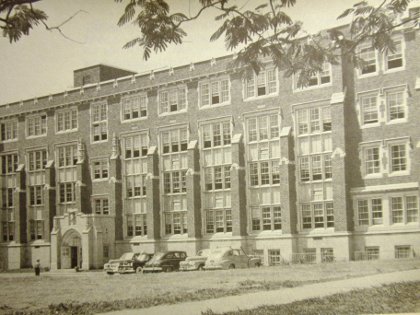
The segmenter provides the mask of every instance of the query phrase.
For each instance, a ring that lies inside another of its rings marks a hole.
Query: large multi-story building
[[[183,249],[190,255],[200,249],[227,245],[238,246],[262,256],[266,264],[276,264],[286,260],[309,260],[318,261],[410,257],[420,254],[419,184],[420,180],[420,86],[419,29],[396,33],[396,51],[383,54],[365,45],[359,50],[367,65],[361,70],[355,69],[349,60],[344,59],[337,65],[325,64],[323,71],[312,78],[306,88],[297,88],[293,77],[286,77],[267,60],[264,69],[256,75],[244,79],[241,74],[228,66],[233,55],[146,74],[139,74],[102,65],[81,69],[74,72],[74,88],[66,92],[0,106],[1,145],[0,149],[1,183],[0,268],[11,269],[29,266],[38,258],[55,270],[79,266],[85,269],[99,268],[110,258],[129,250],[153,252],[158,250]]]

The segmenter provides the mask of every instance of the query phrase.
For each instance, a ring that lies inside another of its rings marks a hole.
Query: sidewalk
[[[186,315],[201,315],[201,312],[210,309],[218,313],[242,309],[252,309],[264,305],[272,305],[287,304],[295,301],[327,296],[333,294],[347,292],[356,289],[368,288],[396,282],[416,281],[420,281],[420,270],[403,271],[383,274],[379,274],[368,276],[313,284],[292,288],[287,288],[269,291],[263,291],[235,296],[231,296],[208,300],[188,302],[170,305],[162,305],[148,308],[116,311],[102,314],[113,315],[175,315],[179,314]]]

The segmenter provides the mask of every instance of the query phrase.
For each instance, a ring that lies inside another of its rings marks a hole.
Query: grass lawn
[[[235,311],[219,314],[210,310],[203,313],[203,315],[274,315],[282,314],[293,315],[314,315],[318,314],[321,315],[338,314],[342,315],[367,314],[404,313],[414,313],[420,312],[420,282],[411,282],[409,283],[399,283],[387,285],[377,288],[366,289],[354,291],[342,294],[337,294],[323,298],[317,298],[294,302],[289,304],[273,306],[265,306],[250,310]]]
[[[387,272],[412,269],[420,269],[420,260],[392,260],[386,261],[340,262],[325,264],[299,265],[289,265],[248,269],[240,269],[221,271],[188,272],[184,273],[179,272],[156,274],[133,274],[109,276],[103,272],[57,273],[41,273],[41,277],[36,277],[31,273],[0,273],[1,288],[0,293],[0,314],[9,314],[17,311],[21,314],[53,314],[57,311],[61,314],[89,314],[94,312],[147,307],[155,305],[177,303],[187,301],[206,299],[249,292],[297,286],[309,283]]]

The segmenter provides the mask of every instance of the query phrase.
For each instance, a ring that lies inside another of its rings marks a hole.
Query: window
[[[334,257],[334,253],[333,248],[321,248],[321,262],[325,263],[326,262],[333,262],[335,258]]]
[[[379,247],[375,246],[371,246],[373,247],[366,247],[365,250],[366,259],[369,260],[378,260],[380,254]]]
[[[108,178],[108,169],[109,167],[107,158],[102,160],[93,161],[92,164],[92,176],[94,180],[104,179]]]
[[[181,171],[164,172],[164,179],[163,177],[164,183],[164,192],[165,194],[176,193],[185,193],[186,191],[186,169]]]
[[[2,155],[1,158],[1,167],[2,175],[12,174],[15,173],[18,167],[18,155],[16,154],[9,154],[5,155]]]
[[[269,230],[281,230],[282,226],[281,219],[281,207],[278,205],[274,206],[268,206],[254,207],[251,209],[252,215],[252,231]]]
[[[273,185],[280,184],[279,161],[275,159],[274,161],[254,162],[249,164],[250,184],[253,187],[267,185]]]
[[[229,121],[225,121],[227,122],[215,123],[207,124],[203,126],[202,147],[205,148],[215,147],[227,145],[231,145],[231,125]]]
[[[377,100],[377,95],[375,94],[376,95],[371,95],[361,96],[360,101],[361,110],[362,124],[363,125],[378,123],[379,119]]]
[[[13,241],[15,233],[14,232],[15,224],[14,220],[10,219],[9,221],[2,221],[3,240],[5,242]]]
[[[313,202],[310,204],[301,204],[301,208],[302,228],[304,229],[323,228],[334,227],[334,210],[332,201],[323,201],[321,202]]]
[[[67,182],[63,183],[59,183],[59,202],[62,203],[71,203],[75,202],[76,198],[75,189],[75,183],[73,182]]]
[[[206,233],[210,234],[211,233],[221,233],[232,232],[232,218],[231,209],[207,209],[206,212]]]
[[[27,137],[44,136],[47,134],[47,115],[45,114],[37,114],[39,115],[28,116],[26,119]]]
[[[91,128],[92,132],[92,141],[95,142],[105,141],[108,139],[107,120],[108,120],[107,113],[107,101],[100,101],[102,102],[91,103],[91,118],[92,124]]]
[[[417,196],[407,196],[406,199],[407,222],[408,223],[414,223],[418,222],[418,215],[419,211],[418,200]]]
[[[43,185],[39,185],[35,186],[29,186],[30,198],[30,205],[33,206],[42,205],[43,203]]]
[[[322,155],[316,155],[300,157],[299,159],[299,163],[300,179],[302,182],[315,181],[323,180],[332,178],[331,154],[324,154]]]
[[[42,220],[36,220],[32,219],[29,221],[30,227],[30,239],[32,240],[43,239],[44,231],[44,221]]]
[[[404,210],[403,205],[403,198],[401,197],[392,197],[391,200],[391,209],[392,219],[392,223],[403,223],[403,214]]]
[[[395,258],[398,259],[411,258],[412,256],[412,250],[410,245],[398,245],[400,246],[395,246],[395,250],[394,248],[395,254]]]
[[[171,212],[165,212],[165,234],[185,234],[188,232],[187,225],[187,212],[173,211]]]
[[[188,143],[188,135],[187,128],[186,127],[166,131],[161,132],[162,154],[173,153],[182,152],[187,151]]]
[[[78,113],[77,108],[68,108],[70,109],[60,110],[56,112],[56,130],[58,133],[61,132],[65,132],[76,131],[78,128]]]
[[[390,146],[390,156],[391,172],[397,172],[406,171],[407,169],[407,158],[406,145],[404,144],[395,144]]]
[[[245,82],[245,99],[249,98],[262,96],[274,94],[277,94],[278,90],[277,89],[277,72],[275,68],[269,69],[261,70],[258,75],[254,73]]]
[[[122,114],[122,120],[125,121],[132,120],[140,118],[147,117],[147,94],[139,94],[137,95],[123,96],[121,100]]]
[[[280,265],[281,263],[281,258],[280,249],[269,249],[268,251],[268,255],[269,265]]]
[[[320,86],[331,82],[331,65],[328,63],[324,62],[322,66],[322,71],[316,74],[310,78],[308,83],[308,87]]]
[[[371,147],[373,148],[368,148],[364,150],[365,156],[365,174],[367,175],[380,173],[380,160],[379,147]]]
[[[109,207],[109,203],[108,198],[95,198],[94,201],[94,208],[95,214],[102,215],[108,215],[110,214]]]
[[[312,134],[331,131],[331,116],[330,107],[320,107],[316,108],[310,108],[300,109],[296,111],[296,121],[298,133],[300,135],[308,134]]]
[[[199,85],[199,89],[200,105],[201,107],[221,104],[228,103],[230,99],[229,83],[229,79],[221,79],[223,80],[211,81],[201,82]]]
[[[279,138],[279,118],[277,114],[272,115],[256,117],[247,119],[248,135],[248,142],[260,141],[265,140],[270,140],[274,138]]]
[[[167,90],[159,92],[159,114],[164,114],[184,111],[187,105],[186,96],[186,88],[185,87],[181,88],[174,88]]]
[[[401,68],[404,66],[404,54],[403,50],[404,44],[402,39],[394,39],[394,51],[388,50],[385,56],[385,71],[388,70],[396,69]]]
[[[17,140],[18,138],[18,124],[17,119],[13,119],[13,120],[2,121],[0,124],[1,132],[1,141],[10,141]]]
[[[142,157],[146,157],[148,152],[148,139],[147,134],[139,134],[141,135],[136,135],[125,137],[124,146],[125,147],[124,154],[125,159],[130,159]]]
[[[357,200],[358,216],[358,225],[379,225],[383,223],[383,217],[382,198],[373,198],[371,199]]]
[[[388,119],[389,121],[393,121],[401,119],[403,119],[406,117],[405,110],[404,91],[393,91],[395,92],[390,92],[386,93],[386,98],[388,114],[389,115]]]
[[[14,188],[10,188],[12,187],[8,188],[3,188],[2,191],[2,208],[4,209],[9,208],[13,208],[14,204],[14,196],[13,198],[14,192]]]
[[[134,235],[139,236],[146,236],[147,234],[147,214],[135,214],[134,217]]]
[[[61,146],[57,148],[58,154],[58,162],[57,164],[59,168],[74,167],[77,163],[77,147],[76,143],[71,145]]]
[[[383,222],[382,202],[382,199],[378,198],[374,199],[371,199],[372,220],[372,224],[375,225],[382,224]]]
[[[360,75],[364,75],[377,72],[377,57],[376,50],[369,44],[365,45],[362,45],[359,50],[359,58],[361,58],[364,62],[363,66],[360,70]]]
[[[47,150],[43,149],[41,150],[32,151],[28,152],[28,170],[31,171],[35,171],[44,170],[47,163]]]

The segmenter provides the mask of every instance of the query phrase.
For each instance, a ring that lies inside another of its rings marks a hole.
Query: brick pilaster
[[[55,172],[54,161],[50,160],[47,164],[45,170],[45,175],[44,198],[44,208],[43,212],[44,224],[44,233],[46,241],[50,241],[51,237],[50,233],[52,230],[54,222],[54,217],[56,214],[56,201]]]
[[[293,234],[297,232],[297,222],[296,199],[295,163],[293,143],[293,138],[291,132],[291,127],[285,127],[281,129],[280,138],[281,153],[282,157],[279,165],[280,181],[280,197],[282,212],[282,232],[285,234]]]
[[[146,181],[147,199],[147,222],[148,234],[147,232],[148,239],[160,239],[160,198],[159,175],[159,162],[157,150],[157,146],[151,146],[148,151],[148,158],[147,162],[148,172]]]
[[[16,243],[27,242],[27,234],[26,201],[26,194],[25,187],[26,189],[25,180],[25,169],[23,164],[20,164],[16,171],[16,186],[13,197],[14,212],[15,228],[14,235],[14,239]]]
[[[199,150],[198,152],[197,140],[194,140],[189,143],[188,148],[188,168],[186,176],[187,200],[187,213],[188,235],[189,237],[198,238],[202,236],[201,203],[200,180]]]
[[[246,193],[245,176],[245,170],[244,147],[241,134],[236,134],[232,139],[231,149],[232,155],[231,180],[231,199],[232,221],[232,236],[245,236],[247,233]]]
[[[115,227],[123,227],[123,219],[122,186],[121,163],[118,141],[114,134],[112,141],[113,141],[112,151],[109,163],[109,174],[108,197],[110,210],[110,214],[115,216]],[[124,236],[123,229],[119,228],[115,228],[115,240],[122,240]]]
[[[351,215],[347,210],[347,192],[345,170],[346,142],[345,144],[345,129],[343,126],[345,125],[344,108],[344,100],[345,96],[343,92],[332,94],[331,101],[332,136],[332,145],[333,151],[332,155],[333,193],[334,207],[335,231],[348,231],[350,227]]]

